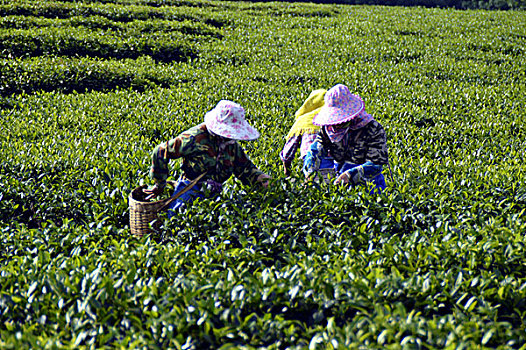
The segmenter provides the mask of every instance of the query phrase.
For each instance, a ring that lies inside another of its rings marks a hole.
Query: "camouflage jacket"
[[[307,156],[309,160],[305,170],[308,173],[318,170],[319,162],[319,158],[326,156],[328,152],[333,157],[335,162],[340,164],[345,162],[360,165],[367,162],[371,162],[376,165],[384,165],[388,163],[388,154],[386,140],[386,135],[383,126],[375,120],[373,120],[362,128],[355,130],[350,130],[346,133],[341,142],[335,143],[331,143],[324,127],[322,127]]]
[[[152,153],[152,165],[149,176],[158,184],[163,187],[169,174],[168,164],[171,159],[182,158],[183,179],[192,180],[207,170],[207,174],[202,181],[209,179],[219,183],[226,181],[233,174],[245,184],[254,183],[259,175],[264,173],[257,169],[245,153],[241,146],[236,142],[226,145],[225,149],[219,152],[219,138],[209,133],[204,123],[189,129],[170,141],[158,145]]]

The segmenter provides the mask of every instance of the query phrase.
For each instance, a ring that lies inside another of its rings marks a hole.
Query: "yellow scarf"
[[[307,99],[300,108],[296,111],[295,116],[295,122],[291,128],[286,138],[289,139],[292,137],[302,135],[306,133],[317,133],[320,129],[320,127],[313,124],[313,119],[315,115],[319,112],[321,108],[324,104],[324,96],[327,90],[323,89],[319,89],[311,92],[311,93]]]

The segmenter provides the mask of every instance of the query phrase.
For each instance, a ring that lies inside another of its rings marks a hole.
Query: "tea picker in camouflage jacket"
[[[336,172],[340,174],[335,181],[335,185],[339,183],[355,185],[370,183],[372,186],[371,192],[380,191],[386,188],[385,178],[382,173],[383,166],[388,164],[388,154],[386,142],[386,136],[383,126],[379,123],[369,114],[365,112],[364,103],[359,96],[351,94],[346,85],[338,84],[329,90],[324,96],[325,104],[313,120],[314,124],[322,126],[306,157],[303,170],[307,178],[319,169],[320,160],[329,152],[334,159]]]
[[[221,100],[217,106],[206,114],[203,123],[193,127],[171,140],[158,145],[152,152],[152,164],[149,176],[155,181],[155,185],[143,191],[155,197],[163,192],[169,172],[168,164],[171,159],[182,158],[182,168],[183,173],[175,189],[174,194],[183,188],[202,173],[207,172],[201,181],[195,186],[172,203],[169,209],[173,210],[182,207],[185,202],[198,197],[203,199],[205,187],[211,193],[217,193],[221,191],[223,182],[233,175],[240,179],[244,184],[251,184],[258,183],[266,187],[270,176],[257,169],[236,140],[255,140],[260,136],[259,132],[246,122],[244,108],[232,101]],[[169,210],[169,216],[173,215],[173,211]]]

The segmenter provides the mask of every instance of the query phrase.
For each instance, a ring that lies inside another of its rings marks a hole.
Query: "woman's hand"
[[[161,186],[157,184],[154,185],[149,187],[143,190],[144,193],[148,195],[146,198],[146,200],[153,199],[151,198],[155,198],[159,195],[162,194],[164,190],[164,186]]]
[[[268,180],[272,178],[268,175],[266,174],[262,174],[258,176],[257,181],[259,183],[264,187],[267,188],[269,184]]]
[[[350,182],[351,178],[350,172],[348,171],[346,171],[344,172],[338,176],[334,182],[335,185],[340,184],[347,184]]]

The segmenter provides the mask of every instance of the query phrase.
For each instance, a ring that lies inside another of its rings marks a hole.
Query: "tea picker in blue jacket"
[[[382,125],[366,112],[363,100],[358,96],[351,93],[346,85],[338,84],[326,92],[324,99],[324,105],[318,114],[314,116],[313,123],[319,125],[321,129],[306,156],[303,169],[306,176],[310,177],[318,171],[321,160],[329,153],[334,159],[334,165],[338,175],[334,184],[367,185],[371,186],[371,193],[378,192],[386,188],[385,178],[382,173],[383,166],[388,165],[388,154],[385,131]]]
[[[295,121],[286,137],[286,142],[280,154],[283,165],[285,175],[289,176],[291,173],[292,164],[298,150],[300,151],[300,158],[303,162],[306,155],[310,149],[311,145],[315,140],[321,127],[313,124],[313,119],[315,115],[319,113],[324,103],[324,97],[327,91],[324,89],[318,89],[311,92],[300,108],[295,112]],[[327,180],[330,175],[334,181],[334,165],[332,157],[328,156],[321,159],[319,170],[322,179]]]

